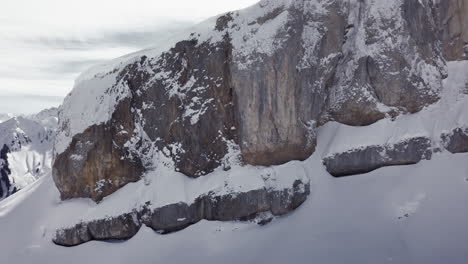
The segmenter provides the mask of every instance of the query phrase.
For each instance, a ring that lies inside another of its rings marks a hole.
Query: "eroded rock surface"
[[[178,231],[198,222],[203,219],[223,221],[244,220],[251,219],[257,215],[269,211],[272,215],[279,216],[288,213],[300,206],[306,199],[310,192],[310,183],[297,180],[288,188],[278,190],[263,188],[249,191],[224,194],[210,192],[195,199],[193,203],[189,204],[182,202],[170,204],[153,209],[149,202],[141,208],[129,213],[118,216],[105,218],[86,222],[81,222],[72,227],[57,230],[52,242],[64,246],[75,246],[93,240],[125,240],[134,236],[143,224],[162,234]]]
[[[468,127],[464,127],[466,128],[457,128],[450,132],[452,133],[443,134],[442,136],[442,140],[446,149],[452,153],[464,153],[468,152]]]
[[[443,0],[437,1],[440,19],[442,40],[443,42],[443,48],[444,54],[447,60],[459,60],[468,59],[468,0]]]
[[[353,149],[343,153],[338,153],[328,156],[323,159],[323,162],[328,172],[335,177],[349,176],[350,175],[366,173],[382,167],[400,165],[406,165],[415,164],[424,159],[431,159],[432,155],[431,140],[425,137],[415,137],[392,144],[367,146],[357,149]]]
[[[126,99],[119,104],[111,120],[104,124],[94,125],[88,128],[82,133],[74,137],[66,152],[67,155],[58,155],[55,160],[53,168],[53,177],[63,199],[82,197],[88,197],[98,201],[128,183],[140,180],[142,174],[144,170],[140,159],[133,158],[125,144],[131,137],[135,128],[132,116],[130,112],[131,104],[130,100]]]
[[[438,100],[445,68],[440,45],[435,8],[431,1],[352,1],[276,1],[262,1],[251,8],[226,14],[203,24],[161,52],[152,50],[135,54],[121,62],[80,78],[74,91],[65,99],[60,118],[61,129],[56,145],[57,155],[53,170],[54,178],[63,199],[88,196],[97,202],[129,182],[138,181],[142,173],[156,167],[154,153],[163,153],[175,162],[175,169],[190,177],[198,177],[209,173],[220,166],[229,169],[225,156],[233,149],[240,151],[242,162],[253,165],[277,165],[293,160],[305,160],[315,151],[317,127],[330,120],[352,125],[368,125],[386,116],[406,112],[413,113]]]

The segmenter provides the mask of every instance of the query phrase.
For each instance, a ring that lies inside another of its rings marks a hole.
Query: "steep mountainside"
[[[157,257],[164,263],[176,259],[186,263],[196,251],[202,264],[213,254],[218,261],[235,262],[233,252],[258,247],[270,263],[285,263],[283,246],[296,263],[311,262],[317,254],[319,263],[439,263],[443,261],[462,264],[466,254],[468,216],[462,206],[468,199],[464,190],[466,182],[468,141],[468,65],[465,34],[468,0],[437,1],[371,0],[263,0],[252,7],[215,17],[173,37],[163,45],[126,56],[96,67],[82,74],[60,108],[52,175],[44,179],[0,204],[0,217],[13,224],[15,215],[23,215],[37,204],[46,208],[32,224],[26,238],[12,245],[0,245],[11,250],[14,261],[27,260],[29,256],[52,257],[114,251],[128,246],[133,251],[129,256],[149,263]],[[263,262],[262,255],[251,251],[245,262]],[[51,241],[64,247],[90,243],[68,251],[52,247]],[[265,225],[272,221],[280,223],[281,227],[253,227],[252,223]],[[146,244],[154,246],[154,251],[138,254]],[[91,242],[99,241],[130,240],[120,244]],[[175,234],[157,237],[150,229],[164,235],[185,229]],[[448,225],[450,230],[446,235],[441,230]]]
[[[2,187],[0,190],[0,199],[3,199],[16,191],[25,187],[44,175],[50,173],[52,165],[52,158],[53,142],[55,137],[58,119],[57,118],[57,109],[48,109],[36,115],[32,115],[27,117],[14,117],[0,124],[0,144],[1,148],[0,165],[0,171],[1,175],[0,184]]]
[[[318,143],[314,154],[304,162],[290,162],[282,166],[264,167],[234,167],[229,175],[222,172],[192,179],[163,166],[153,173],[145,176],[145,180],[129,184],[96,204],[88,199],[59,200],[60,194],[49,174],[0,203],[0,243],[3,259],[9,263],[49,263],[53,260],[66,259],[68,263],[234,263],[322,263],[326,264],[361,263],[465,264],[468,239],[468,214],[466,207],[468,200],[468,153],[451,154],[458,151],[451,146],[468,146],[463,140],[463,129],[451,129],[468,124],[468,96],[462,92],[468,80],[468,61],[449,63],[441,100],[418,113],[381,120],[370,126],[353,127],[331,121],[317,130]],[[160,228],[162,224],[187,223],[183,217],[166,213],[166,218],[179,217],[166,223],[157,217],[146,220],[139,228],[138,214],[132,210],[137,205],[150,200],[158,207],[166,205],[178,205],[177,200],[187,201],[208,189],[213,189],[219,194],[223,191],[234,194],[236,189],[245,191],[263,185],[258,175],[274,174],[279,179],[308,177],[310,181],[311,196],[293,213],[281,218],[272,218],[267,214],[247,222],[233,221],[202,221],[177,233],[154,232],[152,228]],[[371,146],[390,146],[406,138],[430,137],[434,152],[430,160],[425,160],[415,165],[385,167],[357,176],[342,178],[332,178],[322,160],[337,153],[353,152]],[[99,240],[114,236],[122,239],[134,235],[130,240],[123,242],[94,241],[72,248],[55,246],[50,240],[57,239],[56,228],[70,228],[60,233],[69,235],[68,243],[82,243],[88,239]],[[113,218],[124,213],[130,213],[123,217]],[[72,226],[82,223],[78,230]],[[225,184],[236,188],[225,189]],[[130,218],[126,225],[121,221]]]
[[[183,34],[165,49],[150,50],[137,54],[127,61],[102,71],[90,72],[80,77],[72,93],[65,99],[56,147],[57,162],[54,167],[54,177],[63,198],[89,197],[97,201],[128,183],[139,180],[144,172],[158,166],[157,152],[170,157],[175,164],[175,169],[190,177],[205,175],[220,167],[227,167],[225,158],[233,145],[244,163],[254,165],[277,165],[292,160],[304,160],[315,151],[317,127],[331,120],[350,125],[368,125],[388,116],[416,112],[438,100],[446,70],[442,52],[435,6],[431,1],[317,1],[293,0],[287,1],[263,1],[250,8],[216,17],[196,27],[188,34]],[[97,192],[97,182],[106,182]],[[70,157],[82,157],[79,161]]]
[[[368,126],[380,120],[390,120],[402,115],[413,114],[443,100],[443,80],[448,77],[446,59],[464,59],[464,54],[451,53],[463,39],[462,34],[446,36],[447,31],[461,30],[466,23],[447,22],[449,18],[461,20],[463,16],[454,11],[458,1],[436,2],[428,0],[414,1],[365,1],[273,0],[263,1],[249,8],[215,17],[176,37],[164,47],[137,53],[83,74],[77,81],[73,92],[66,98],[62,107],[52,175],[63,199],[90,198],[97,202],[131,182],[136,182],[153,174],[167,178],[167,169],[192,178],[204,177],[209,183],[218,174],[227,179],[220,195],[212,185],[182,199],[168,196],[171,202],[163,203],[152,198],[140,201],[120,215],[79,223],[72,228],[58,231],[55,243],[73,246],[90,240],[123,239],[132,237],[143,224],[163,232],[177,231],[203,219],[214,220],[248,219],[265,212],[282,215],[298,207],[309,193],[310,182],[298,172],[289,177],[280,173],[266,174],[262,171],[255,172],[261,179],[259,187],[235,189],[239,179],[233,176],[249,166],[276,166],[294,160],[306,160],[315,150],[317,142],[317,129],[333,121],[350,126]],[[382,167],[413,164],[432,157],[440,148],[442,136],[449,146],[465,138],[464,124],[435,129],[429,133],[393,135],[392,141],[356,142],[359,146],[328,153],[322,161],[330,174],[337,177],[369,172]],[[273,204],[280,202],[279,211]],[[270,182],[286,182],[279,185]]]

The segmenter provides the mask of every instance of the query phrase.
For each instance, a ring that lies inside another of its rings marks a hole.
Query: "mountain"
[[[51,172],[53,143],[57,127],[57,109],[48,109],[38,114],[27,117],[18,116],[0,123],[0,131],[1,161],[0,172],[2,176],[0,182],[1,187],[0,194],[0,198],[4,198],[32,183],[42,176]]]
[[[1,123],[14,117],[14,115],[12,114],[4,113],[0,113],[0,123]]]
[[[468,237],[467,188],[468,128],[468,55],[465,51],[468,1],[333,0],[264,0],[249,8],[214,17],[150,49],[128,55],[95,67],[82,74],[60,108],[52,172],[0,203],[0,218],[6,227],[25,226],[23,231],[5,227],[0,244],[11,263],[37,262],[44,263],[63,258],[72,263],[92,262],[113,263],[182,263],[186,262],[259,263],[465,263]]]

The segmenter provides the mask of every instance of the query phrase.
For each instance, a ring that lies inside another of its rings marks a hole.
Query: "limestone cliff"
[[[138,181],[143,173],[161,165],[156,157],[158,152],[172,159],[175,169],[190,177],[198,177],[209,173],[220,167],[230,169],[228,153],[238,153],[241,163],[255,165],[277,165],[293,160],[304,160],[314,152],[316,141],[316,128],[329,121],[336,121],[350,125],[368,125],[388,116],[416,112],[439,99],[443,79],[446,75],[444,52],[446,38],[442,37],[439,15],[441,6],[431,1],[385,1],[265,0],[247,9],[228,13],[209,20],[176,37],[165,46],[136,53],[90,71],[80,77],[73,92],[65,99],[60,116],[60,132],[57,139],[53,176],[63,199],[88,196],[97,202],[129,182]]]

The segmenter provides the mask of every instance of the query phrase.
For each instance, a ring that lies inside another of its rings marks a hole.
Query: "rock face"
[[[125,240],[134,236],[143,224],[162,234],[178,231],[198,222],[203,219],[224,221],[241,220],[248,220],[263,212],[269,212],[273,215],[278,216],[283,215],[299,207],[306,199],[310,192],[310,184],[297,180],[288,188],[280,190],[273,190],[264,188],[238,193],[222,194],[210,192],[199,197],[190,205],[182,202],[170,204],[153,209],[149,202],[139,209],[122,215],[79,223],[72,227],[57,230],[53,242],[63,246],[75,246],[93,240]]]
[[[415,164],[424,159],[431,159],[432,155],[431,142],[430,138],[420,137],[415,137],[391,145],[389,144],[382,146],[368,146],[342,153],[338,153],[324,158],[323,162],[328,172],[335,177],[339,177],[357,174],[366,173],[379,168],[387,166]]]
[[[444,54],[447,60],[459,60],[468,59],[468,0],[450,0],[446,1],[438,1],[439,16],[441,27],[441,37],[443,41],[443,48]]]
[[[190,177],[197,177],[208,174],[220,166],[230,169],[226,158],[233,149],[240,151],[243,163],[254,165],[277,165],[293,160],[304,160],[314,152],[316,143],[316,128],[330,120],[352,125],[368,125],[388,115],[417,111],[438,100],[445,69],[435,7],[431,1],[346,1],[266,0],[248,9],[229,13],[201,24],[194,31],[180,37],[166,48],[145,51],[80,76],[73,91],[66,99],[60,113],[60,132],[57,139],[53,176],[63,199],[78,197],[89,197],[98,202],[127,183],[139,180],[142,173],[158,166],[155,154],[162,153],[173,160],[175,169]]]
[[[9,176],[11,173],[8,162],[8,158],[7,155],[10,151],[7,145],[4,145],[0,151],[0,199],[2,199],[10,195],[16,191],[16,189],[12,184],[10,181]]]
[[[466,128],[457,128],[450,132],[452,133],[444,134],[442,136],[442,142],[443,142],[446,149],[452,153],[464,153],[468,152],[468,128],[464,127]]]
[[[113,119],[105,124],[91,126],[82,133],[75,136],[69,147],[69,151],[74,154],[70,156],[60,155],[56,157],[53,169],[54,180],[58,187],[61,194],[61,199],[66,199],[80,197],[89,197],[95,200],[99,200],[103,197],[113,192],[129,182],[133,182],[139,180],[143,172],[143,168],[140,160],[134,160],[130,158],[122,158],[129,154],[124,145],[130,138],[132,132],[135,128],[130,110],[130,100],[124,100],[113,114]]]

